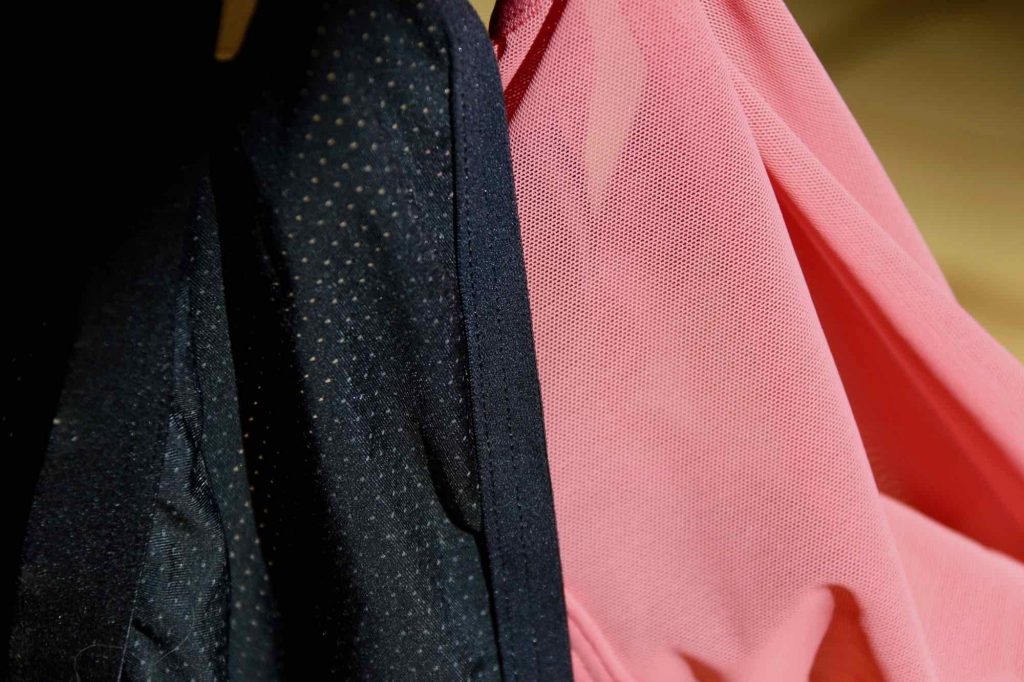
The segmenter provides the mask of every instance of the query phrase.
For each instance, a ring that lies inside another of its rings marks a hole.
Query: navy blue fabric
[[[548,472],[540,397],[502,91],[492,48],[478,18],[465,1],[440,2],[452,44],[452,111],[455,151],[455,215],[459,280],[466,326],[475,431],[482,490],[485,540],[503,675],[506,680],[571,680],[568,638],[552,497]]]
[[[89,281],[60,397],[52,427],[27,531],[9,659],[13,679],[233,680],[569,680],[571,671],[557,541],[501,85],[485,28],[464,0],[342,0],[315,4],[261,1],[242,54],[232,65],[212,65],[206,112],[194,111],[187,145],[151,157],[135,183],[152,187],[128,216],[111,210],[108,234],[79,265]],[[140,133],[143,157],[147,136],[162,137],[165,124]]]

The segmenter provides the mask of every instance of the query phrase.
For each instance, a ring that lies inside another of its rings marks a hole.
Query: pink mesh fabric
[[[870,148],[781,1],[771,0],[513,0],[499,7],[492,30],[504,82],[566,589],[575,675],[582,681],[715,680],[1024,680],[1024,370],[961,309]]]

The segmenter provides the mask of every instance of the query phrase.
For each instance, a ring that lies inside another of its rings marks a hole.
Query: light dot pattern
[[[443,33],[424,6],[376,4],[328,7],[311,23],[295,30],[296,39],[313,36],[301,63],[277,63],[279,32],[270,46],[271,62],[258,62],[259,101],[239,129],[239,144],[213,157],[213,186],[223,240],[228,313],[237,370],[243,440],[258,531],[283,634],[284,669],[289,675],[317,671],[348,679],[463,679],[496,677],[499,670],[479,544],[479,485],[473,458],[465,350],[455,274],[448,50]]]
[[[145,215],[132,248],[101,273],[110,280],[87,300],[87,317],[57,418],[26,545],[19,620],[12,646],[17,679],[260,680],[292,679],[487,680],[501,677],[483,554],[479,481],[473,443],[466,350],[456,274],[449,39],[435,7],[409,3],[346,2],[287,9],[261,4],[239,61],[223,66],[223,103],[208,158],[187,165],[175,202],[158,218]]]
[[[276,613],[271,602],[269,580],[253,518],[249,484],[242,447],[235,374],[230,347],[217,226],[213,219],[213,196],[208,178],[200,176],[189,211],[183,246],[183,275],[176,307],[172,352],[173,394],[162,471],[147,547],[147,554],[132,612],[132,625],[124,651],[124,669],[129,679],[273,679],[280,671],[274,641]]]

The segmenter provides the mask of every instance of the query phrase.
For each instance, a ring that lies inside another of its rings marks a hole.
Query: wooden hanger
[[[230,61],[237,55],[243,45],[248,28],[256,7],[257,0],[222,0],[222,8],[214,57],[219,61]]]

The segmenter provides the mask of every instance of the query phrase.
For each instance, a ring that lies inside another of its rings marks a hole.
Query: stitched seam
[[[503,400],[506,433],[509,443],[501,461],[512,480],[499,488],[503,491],[511,488],[511,502],[515,505],[516,515],[514,521],[502,513],[488,516],[498,522],[492,526],[495,549],[499,552],[491,575],[496,588],[502,588],[502,594],[495,599],[502,608],[497,623],[511,626],[505,637],[499,636],[507,649],[509,668],[513,679],[519,679],[520,664],[515,653],[521,645],[531,650],[534,675],[540,675],[541,666],[537,635],[540,624],[535,620],[546,615],[544,609],[534,605],[530,599],[523,599],[521,607],[513,594],[503,594],[509,583],[508,571],[500,569],[507,549],[516,551],[510,569],[519,593],[536,582],[536,573],[524,544],[515,542],[514,533],[525,537],[528,530],[518,473],[522,472],[524,463],[517,461],[521,451],[516,446],[507,367],[499,362],[501,390],[489,387],[491,382],[483,371],[486,364],[481,345],[483,338],[497,347],[499,358],[506,358],[507,347],[501,333],[503,307],[500,295],[490,300],[486,291],[481,294],[475,288],[488,274],[497,282],[498,264],[477,261],[473,242],[482,238],[482,247],[495,247],[495,239],[488,239],[488,225],[477,225],[465,220],[468,197],[464,194],[456,200],[456,226],[466,237],[466,283],[469,289],[464,294],[466,320],[474,346],[475,362],[479,380],[478,386],[470,388],[480,399],[481,432],[485,455],[493,458],[495,451],[489,419],[497,414],[490,409],[502,409],[496,404]],[[456,140],[464,130],[481,134],[480,125],[475,127],[468,117],[465,88],[476,101],[482,88],[476,80],[461,81],[462,71],[453,58],[450,69],[457,107],[453,107],[453,125]],[[479,161],[469,153],[465,135],[456,148],[461,157],[461,171],[455,174],[457,187],[469,184],[474,172],[482,170]],[[451,16],[449,44],[463,49],[462,38],[472,30],[468,8],[463,14]],[[486,493],[496,510],[499,502],[507,504],[509,495],[498,496],[499,486],[493,475],[483,475]],[[482,329],[481,318],[498,325],[494,331]],[[518,611],[526,615],[519,618],[507,617]],[[481,465],[481,473],[496,470]],[[513,181],[508,175],[505,179],[507,186]]]
[[[502,396],[504,400],[505,424],[509,443],[508,447],[511,455],[510,462],[515,474],[518,470],[517,460],[518,456],[511,422],[510,401],[508,390],[508,376],[504,363],[500,363],[502,378]],[[513,500],[516,508],[518,527],[521,535],[526,532],[523,514],[519,480],[519,476],[513,474]],[[532,568],[522,543],[518,543],[518,553],[526,574],[526,580],[529,585],[534,582]],[[498,334],[499,348],[499,356],[504,358],[506,353],[503,335]],[[536,669],[540,671],[540,666],[536,647],[531,647]],[[495,305],[496,319],[500,328],[502,321],[500,313],[500,306]],[[492,260],[490,268],[492,279],[497,280],[497,272]]]
[[[470,276],[469,288],[472,292],[472,301],[469,301],[472,312],[467,311],[473,320],[472,325],[477,358],[478,377],[483,373],[483,358],[479,352],[481,335],[480,326],[477,321],[478,301],[475,289],[477,271],[473,249],[473,240],[470,236],[467,240],[467,272]],[[481,386],[477,392],[480,399],[481,423],[485,444],[485,456],[493,456],[493,452],[489,427],[489,411],[487,405],[487,389]],[[503,559],[505,550],[504,537],[504,530],[501,524],[491,524],[494,534],[499,556]],[[514,648],[508,652],[513,679],[519,679]],[[486,485],[492,500],[497,496],[493,478],[490,474],[485,474]],[[500,598],[507,608],[510,604],[506,591],[502,589]],[[495,581],[504,584],[505,575],[503,571],[495,577]],[[464,106],[460,99],[461,114],[464,119],[465,111]],[[484,458],[478,458],[478,467],[482,464]],[[463,155],[466,150],[463,143],[462,148]]]
[[[478,319],[477,270],[470,224],[463,224],[461,207],[466,198],[457,196],[455,208],[459,230],[466,234],[467,272],[468,280],[464,300],[466,304],[464,313],[474,344],[473,354],[476,361],[478,382],[471,381],[471,392],[479,397],[481,418],[480,425],[484,441],[482,450],[478,449],[477,462],[486,494],[493,500],[497,496],[493,477],[484,471],[484,460],[493,453],[489,425],[489,412],[487,404],[487,391],[482,380],[484,361],[479,351],[481,335]],[[493,565],[504,560],[505,553],[504,530],[501,524],[493,524],[488,532],[492,532],[497,552],[489,558],[494,569],[495,597],[502,603],[502,613],[507,612],[511,604],[504,588],[504,571]],[[452,48],[450,58],[450,68],[453,98],[459,101],[453,128],[453,139],[459,139],[459,134],[466,119],[464,98],[456,92],[456,59]],[[469,176],[467,148],[463,140],[459,147],[464,170],[453,174],[458,189],[464,176]],[[513,680],[517,680],[519,676],[514,645],[509,647],[506,653]],[[449,35],[449,48],[455,47],[453,36]],[[487,525],[486,518],[491,515],[486,513],[487,504],[485,502],[485,529]],[[502,587],[499,592],[499,582]]]

